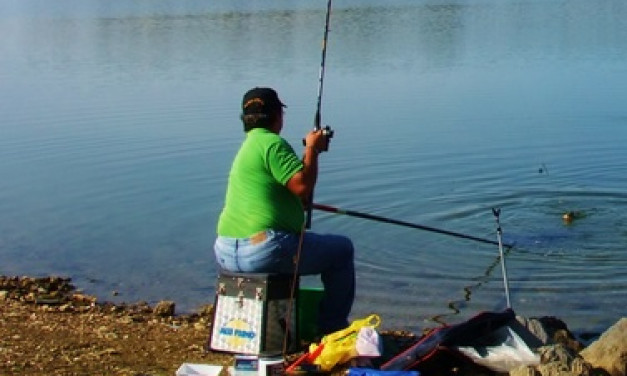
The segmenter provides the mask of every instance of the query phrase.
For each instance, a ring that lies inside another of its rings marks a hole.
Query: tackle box
[[[297,324],[296,293],[292,298],[292,291],[298,291],[299,280],[296,276],[296,285],[292,287],[294,275],[250,273],[235,273],[221,270],[217,282],[213,321],[209,341],[209,347],[213,350],[241,354],[258,355],[264,353],[282,353],[285,339],[287,343],[287,350],[295,350],[297,346]],[[291,317],[288,321],[288,313]],[[286,330],[288,324],[290,328]]]

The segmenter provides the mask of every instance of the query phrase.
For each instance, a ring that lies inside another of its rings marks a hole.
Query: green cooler
[[[297,301],[298,307],[298,331],[301,341],[308,342],[314,341],[318,335],[318,331],[317,324],[319,304],[324,293],[324,288],[308,287],[300,287]]]

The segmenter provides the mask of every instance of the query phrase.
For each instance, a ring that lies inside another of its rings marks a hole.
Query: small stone
[[[214,311],[214,306],[212,305],[203,305],[199,310],[198,314],[201,316],[212,316]]]
[[[153,313],[157,316],[165,317],[169,316],[173,316],[175,311],[175,303],[172,301],[160,301],[155,307],[153,311]]]
[[[24,296],[24,301],[31,302],[35,302],[36,300],[36,294],[32,292],[31,292]]]
[[[92,309],[93,306],[91,305],[89,306],[81,306],[74,308],[75,311],[83,313],[88,312]]]
[[[99,355],[101,356],[110,355],[118,355],[121,353],[116,349],[110,348],[103,351],[101,351]]]
[[[96,303],[97,299],[96,297],[84,294],[76,293],[72,295],[72,301],[80,305],[93,305]]]

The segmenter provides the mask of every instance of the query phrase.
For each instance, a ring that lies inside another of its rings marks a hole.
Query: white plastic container
[[[283,357],[280,356],[276,357],[263,357],[259,358],[258,369],[258,376],[281,376],[285,374],[285,366]]]
[[[176,376],[216,376],[220,375],[221,371],[223,370],[223,366],[202,364],[184,363],[176,370]]]

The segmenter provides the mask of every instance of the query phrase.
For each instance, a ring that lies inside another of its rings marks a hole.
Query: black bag
[[[477,369],[489,374],[495,373],[486,368],[475,364],[473,361],[454,348],[458,346],[471,346],[475,343],[477,338],[481,338],[515,319],[514,310],[508,309],[502,312],[483,312],[462,323],[445,326],[435,329],[426,335],[417,343],[385,363],[381,366],[381,370],[418,370],[424,376],[431,376],[454,375],[470,369]]]

